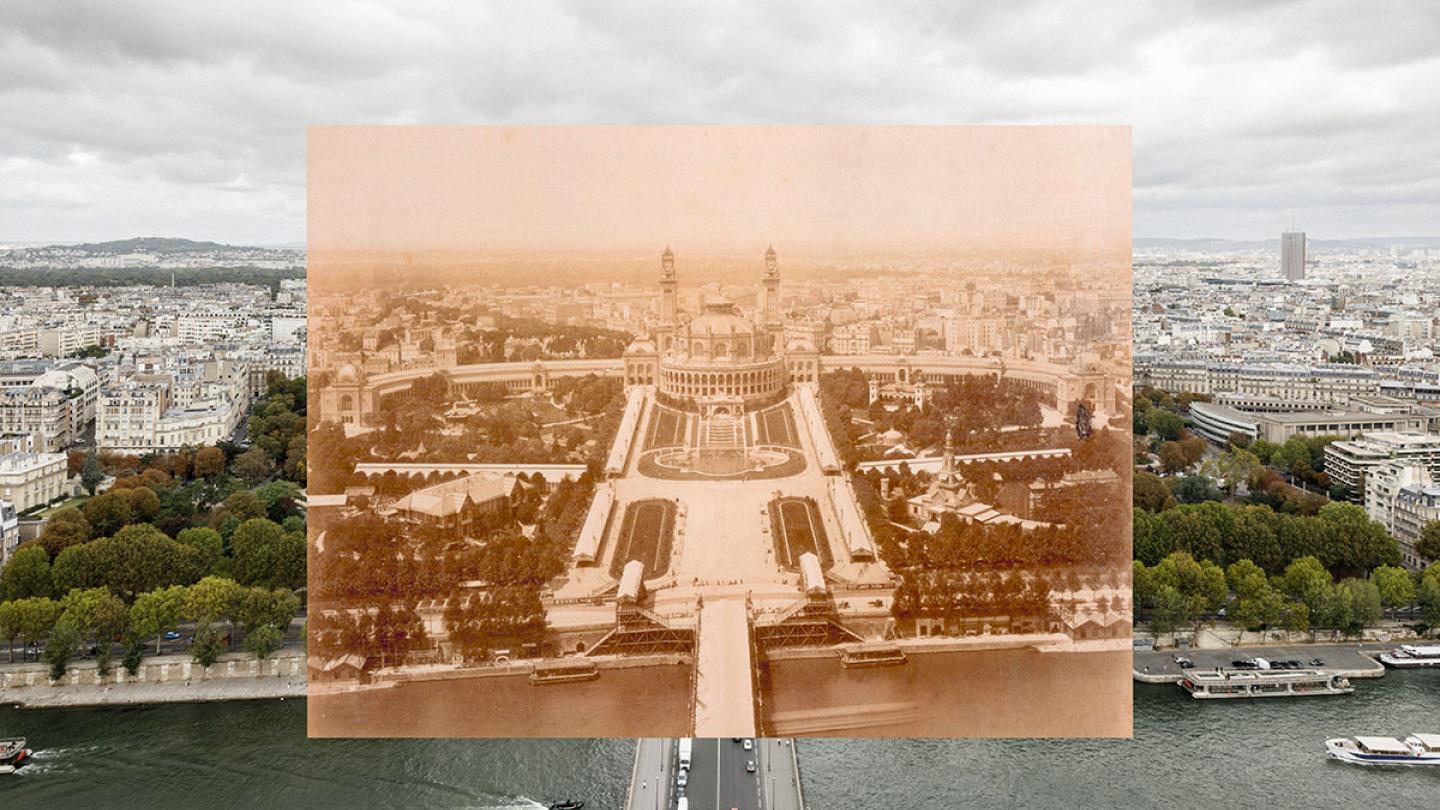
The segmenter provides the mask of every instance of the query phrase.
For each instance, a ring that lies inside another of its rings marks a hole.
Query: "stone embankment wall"
[[[40,663],[0,664],[0,701],[19,703],[29,706],[64,705],[87,705],[243,699],[304,695],[306,679],[305,660],[302,651],[280,651],[264,661],[239,653],[228,654],[209,667],[202,667],[187,656],[167,656],[147,658],[133,677],[117,661],[107,676],[101,679],[94,660],[76,661],[59,681],[50,681],[48,667]]]

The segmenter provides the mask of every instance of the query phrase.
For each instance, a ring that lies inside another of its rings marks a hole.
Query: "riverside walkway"
[[[686,773],[687,783],[683,791],[691,810],[805,810],[798,767],[798,756],[794,741],[789,739],[752,740],[752,748],[746,749],[741,741],[733,738],[692,740],[692,766]],[[674,810],[682,793],[679,787],[678,740],[645,738],[637,741],[636,754],[624,810]]]

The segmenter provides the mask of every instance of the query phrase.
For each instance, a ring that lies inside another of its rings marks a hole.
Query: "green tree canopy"
[[[1387,608],[1393,609],[1410,605],[1416,601],[1418,595],[1415,581],[1406,569],[1396,566],[1381,566],[1372,571],[1372,580],[1376,585],[1382,605]]]
[[[93,496],[98,486],[104,479],[104,473],[100,468],[96,451],[92,449],[84,455],[81,472],[81,483],[87,493]]]
[[[182,530],[176,537],[176,541],[184,545],[192,547],[199,551],[203,571],[207,574],[216,572],[216,566],[224,552],[224,542],[220,534],[213,529],[206,527],[192,527]]]
[[[1221,501],[1225,495],[1208,476],[1202,475],[1189,475],[1170,479],[1169,485],[1172,492],[1178,501],[1185,504],[1196,504],[1208,501]]]
[[[8,603],[18,612],[20,640],[27,645],[37,643],[48,636],[63,611],[61,604],[55,600],[43,597],[33,597]]]
[[[1166,441],[1176,441],[1180,439],[1184,426],[1184,421],[1179,415],[1167,410],[1161,410],[1157,409],[1147,414],[1146,419],[1151,434],[1155,435]]]
[[[139,638],[155,635],[156,643],[156,655],[160,654],[163,634],[177,628],[182,618],[188,590],[185,586],[175,585],[166,588],[153,590],[139,595],[130,609],[130,629],[132,634]]]
[[[161,501],[155,490],[146,486],[139,486],[118,491],[125,496],[129,502],[133,522],[149,522],[155,520],[161,509]]]
[[[53,592],[52,574],[49,556],[44,548],[38,545],[28,545],[17,550],[0,573],[0,592],[6,600],[11,600],[51,596]]]
[[[1337,589],[1348,592],[1350,604],[1350,623],[1343,628],[1354,632],[1378,622],[1382,615],[1382,598],[1376,583],[1358,578],[1347,578],[1338,584]]]
[[[216,447],[203,447],[196,451],[193,461],[193,472],[195,476],[210,479],[216,478],[224,472],[226,459],[223,451]]]
[[[281,526],[265,518],[251,518],[237,527],[230,541],[234,555],[234,573],[241,584],[271,587],[302,585],[304,576],[305,544],[303,535],[285,532]]]
[[[0,640],[7,642],[8,662],[13,662],[14,642],[19,635],[22,627],[22,619],[18,601],[0,601]]]
[[[1428,521],[1423,527],[1415,549],[1421,558],[1432,561],[1440,561],[1440,520]]]
[[[275,468],[275,464],[270,454],[260,447],[256,446],[249,449],[237,457],[232,465],[232,472],[251,486],[257,486],[273,475]]]
[[[1397,543],[1385,530],[1383,525],[1369,517],[1364,508],[1352,503],[1329,503],[1320,510],[1318,517],[1331,531],[1332,555],[1333,564],[1342,570],[1365,575],[1377,566],[1398,564],[1401,557]]]
[[[101,582],[128,603],[144,592],[172,585],[187,585],[199,579],[204,572],[204,559],[198,549],[175,541],[149,524],[137,524],[123,528],[112,537],[90,542],[89,546],[94,552],[96,566],[100,573]]]
[[[51,569],[54,594],[65,594],[74,589],[85,589],[101,585],[102,573],[92,542],[66,548],[57,556]]]
[[[91,539],[91,527],[83,512],[77,507],[65,507],[50,514],[42,530],[39,542],[45,549],[53,561],[65,548],[83,543]]]
[[[1307,606],[1313,616],[1322,612],[1333,581],[1331,576],[1319,560],[1312,556],[1307,556],[1296,560],[1288,565],[1281,579],[1280,587],[1286,594]]]
[[[244,589],[233,580],[214,576],[206,576],[187,590],[183,614],[185,618],[197,622],[214,622],[223,618],[232,620],[238,608]]]
[[[1141,471],[1137,471],[1134,476],[1133,491],[1133,502],[1135,507],[1157,513],[1173,507],[1176,503],[1175,497],[1162,478],[1152,473]]]
[[[122,490],[108,492],[87,500],[81,508],[91,527],[91,531],[94,536],[106,536],[114,533],[132,522],[133,512],[130,500]]]

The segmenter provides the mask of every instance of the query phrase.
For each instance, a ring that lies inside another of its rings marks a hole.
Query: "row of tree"
[[[896,591],[892,613],[899,618],[939,618],[947,621],[980,617],[1028,617],[1040,619],[1048,618],[1052,612],[1051,583],[1043,577],[1028,577],[1019,573],[991,572],[966,573],[950,570],[914,572],[906,576]]]
[[[0,574],[0,597],[6,600],[56,596],[77,589],[104,587],[128,603],[144,592],[172,585],[190,585],[211,574],[233,578],[241,584],[298,589],[305,586],[306,547],[303,522],[293,521],[287,528],[264,517],[253,517],[237,522],[227,535],[208,527],[189,527],[172,538],[149,523],[129,524],[109,535],[65,544],[52,559],[44,541],[19,547]],[[90,530],[81,511],[72,509],[59,512],[51,521],[59,520],[71,537],[86,538]]]
[[[1342,576],[1363,576],[1378,566],[1399,564],[1401,556],[1397,542],[1358,505],[1336,502],[1325,505],[1315,517],[1280,513],[1265,506],[1228,504],[1209,501],[1197,504],[1183,504],[1157,514],[1139,508],[1133,511],[1133,558],[1151,566],[1177,551],[1224,566],[1243,559],[1252,561],[1270,574],[1278,573],[1294,560],[1308,556],[1319,560],[1326,569]]]
[[[1221,615],[1245,630],[1258,631],[1275,628],[1296,632],[1323,630],[1354,634],[1380,620],[1385,612],[1419,605],[1422,626],[1440,627],[1440,565],[1433,565],[1422,574],[1394,566],[1379,566],[1367,577],[1347,577],[1337,581],[1317,558],[1305,555],[1288,564],[1281,573],[1270,574],[1249,559],[1240,559],[1223,568],[1211,560],[1198,560],[1184,552],[1174,552],[1151,567],[1137,559],[1133,564],[1134,600],[1139,618],[1148,619],[1152,631],[1162,635],[1189,627],[1194,631]]]
[[[237,630],[243,631],[245,648],[261,659],[276,651],[299,608],[300,599],[287,588],[245,587],[224,577],[207,577],[192,585],[172,585],[147,591],[127,601],[106,587],[73,588],[58,600],[40,595],[0,602],[0,640],[5,640],[12,662],[16,640],[28,647],[44,643],[43,660],[49,665],[52,679],[62,678],[73,658],[87,644],[93,648],[101,676],[109,674],[116,644],[124,651],[124,667],[133,675],[137,672],[149,641],[154,638],[158,655],[163,635],[178,629],[183,621],[193,621],[195,628],[191,645],[192,659],[208,667],[233,643]]]

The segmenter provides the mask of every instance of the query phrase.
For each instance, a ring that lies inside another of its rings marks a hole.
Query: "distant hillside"
[[[1159,238],[1137,237],[1133,239],[1133,247],[1138,248],[1183,248],[1221,252],[1228,251],[1279,250],[1279,237],[1263,240],[1238,240],[1211,238]],[[1393,245],[1405,248],[1431,248],[1440,247],[1440,237],[1371,237],[1355,239],[1324,239],[1309,237],[1306,245],[1311,248],[1342,250],[1373,249],[1387,249]]]
[[[181,238],[141,237],[128,239],[77,245],[73,247],[93,253],[111,253],[115,254],[138,253],[168,254],[231,249],[236,247],[208,241],[197,241]]]

